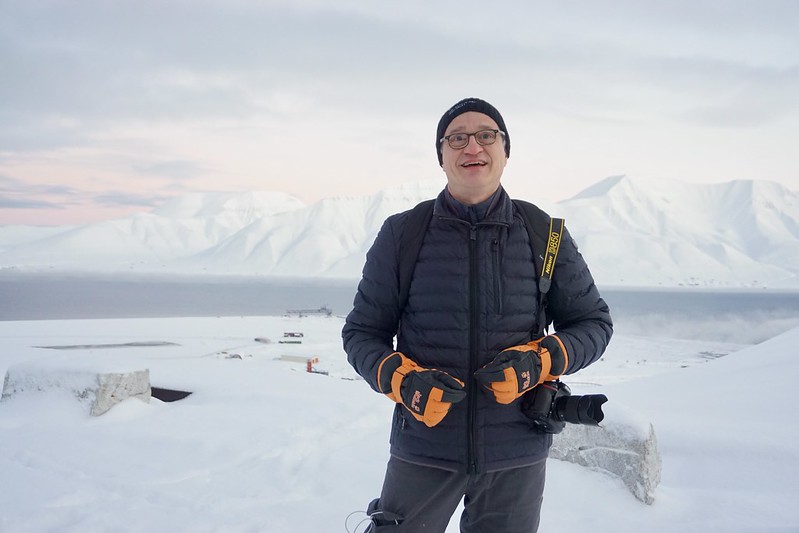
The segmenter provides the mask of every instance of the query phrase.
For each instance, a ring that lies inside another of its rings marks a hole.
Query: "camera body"
[[[563,382],[558,380],[545,382],[534,388],[522,398],[522,409],[535,430],[543,433],[556,434],[561,432],[567,423],[598,426],[604,417],[601,407],[608,399],[604,394],[592,395],[572,396],[569,387]]]

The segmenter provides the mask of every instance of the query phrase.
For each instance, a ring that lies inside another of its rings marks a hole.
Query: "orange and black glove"
[[[568,358],[564,345],[556,335],[550,335],[526,344],[508,348],[502,351],[488,364],[476,371],[475,377],[489,392],[493,393],[496,401],[501,404],[509,404],[534,387],[545,381],[555,380],[564,373],[568,365]]]
[[[414,417],[429,427],[433,427],[443,420],[452,405],[464,399],[466,395],[463,382],[442,371],[421,367],[398,351],[394,352],[381,361],[378,370],[378,384],[381,391],[394,401],[403,404]]]

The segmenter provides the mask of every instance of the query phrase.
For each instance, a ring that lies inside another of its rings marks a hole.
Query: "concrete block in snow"
[[[71,365],[69,361],[59,360],[44,360],[33,363],[27,363],[13,366],[8,369],[5,377],[2,395],[3,400],[21,394],[37,393],[54,390],[68,391],[80,402],[86,405],[91,416],[99,416],[106,412],[117,403],[129,398],[137,398],[148,403],[151,396],[151,389],[148,369],[141,370],[121,369],[110,370],[108,366],[100,365],[93,366],[84,362],[76,362]]]
[[[648,504],[654,503],[654,492],[660,481],[661,471],[661,460],[653,425],[631,410],[610,401],[604,408],[606,415],[601,427],[567,424],[563,432],[554,436],[550,457],[563,460],[609,473],[621,479],[636,498]]]

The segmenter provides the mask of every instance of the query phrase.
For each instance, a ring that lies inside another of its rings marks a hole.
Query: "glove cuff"
[[[377,381],[380,392],[384,394],[390,399],[398,403],[402,403],[401,394],[400,395],[402,381],[409,372],[420,368],[415,363],[400,352],[393,352],[387,356],[380,362],[377,372]]]
[[[555,335],[550,335],[540,339],[540,346],[548,351],[551,363],[549,372],[543,381],[552,381],[557,379],[566,372],[568,365],[568,355],[565,347],[562,341]]]

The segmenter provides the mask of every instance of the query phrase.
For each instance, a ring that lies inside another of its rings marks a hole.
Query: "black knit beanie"
[[[510,156],[510,138],[504,121],[501,115],[497,109],[486,101],[476,98],[466,98],[455,104],[443,114],[438,124],[436,136],[436,148],[439,164],[443,166],[443,162],[440,141],[444,136],[447,128],[454,118],[466,112],[472,111],[484,114],[493,119],[497,124],[499,129],[505,133],[505,149],[506,157]]]

